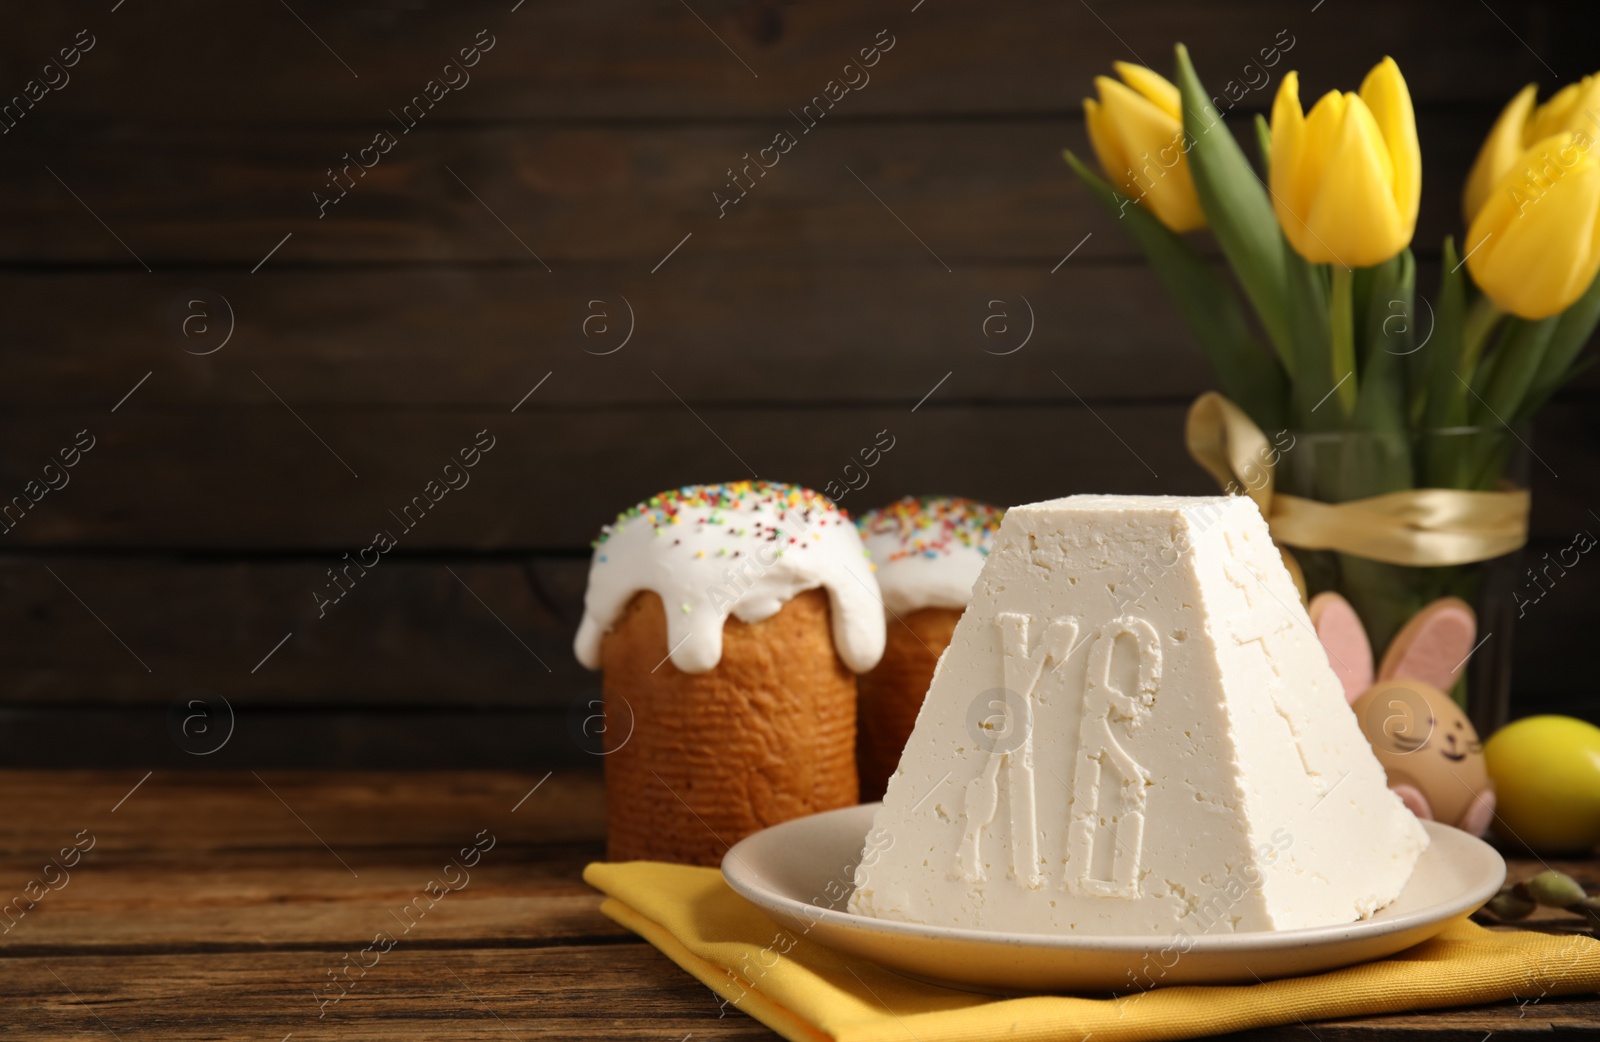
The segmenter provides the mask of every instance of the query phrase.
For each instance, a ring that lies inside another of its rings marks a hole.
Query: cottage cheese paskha
[[[1366,917],[1398,896],[1428,840],[1423,828],[1392,792],[1346,701],[1257,508],[1246,498],[1077,496],[1008,510],[874,823],[880,850],[857,874],[850,910],[885,919],[1002,931],[1105,934],[1279,930],[1342,923]]]

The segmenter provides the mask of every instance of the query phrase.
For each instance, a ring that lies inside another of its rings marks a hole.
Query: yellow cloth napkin
[[[1600,991],[1600,944],[1588,938],[1485,929],[1463,918],[1432,940],[1387,959],[1314,976],[1253,985],[1169,987],[1108,999],[1047,996],[1001,1000],[920,983],[856,958],[846,958],[773,921],[729,889],[716,869],[642,861],[589,864],[583,879],[608,896],[601,912],[644,938],[726,1000],[725,1010],[741,1009],[793,1042],[988,1042],[992,1039],[1121,1042],[1185,1038],[1272,1025],[1515,999],[1526,1000]]]

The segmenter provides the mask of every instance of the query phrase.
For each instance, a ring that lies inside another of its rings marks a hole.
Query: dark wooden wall
[[[95,446],[0,542],[0,760],[13,764],[527,765],[585,762],[582,719],[598,685],[570,657],[592,534],[619,508],[674,484],[757,475],[823,487],[881,429],[897,443],[845,506],[860,510],[909,492],[953,491],[1008,504],[1078,491],[1210,491],[1178,438],[1185,404],[1212,382],[1153,278],[1060,162],[1061,148],[1087,149],[1078,102],[1114,58],[1169,68],[1172,41],[1187,41],[1214,93],[1286,37],[1293,46],[1237,112],[1265,110],[1285,68],[1299,68],[1307,98],[1358,79],[1385,52],[1400,60],[1418,105],[1428,189],[1417,244],[1431,285],[1467,165],[1500,105],[1528,80],[1550,87],[1600,68],[1600,17],[1586,0],[1322,0],[811,3],[735,0],[451,3],[99,3],[9,4],[0,45],[0,96],[19,91],[77,37],[94,46],[0,138],[0,298],[6,307],[0,403],[0,498],[16,494],[85,429]],[[1600,526],[1600,382],[1590,376],[1551,407],[1538,429],[1533,556]],[[1519,706],[1589,711],[1600,564],[1583,562],[1532,611],[1517,635]],[[404,534],[390,517],[482,430],[495,447],[413,530]],[[220,735],[226,698],[237,724],[221,753],[196,758],[169,737],[169,706],[206,697]],[[339,602],[318,612],[326,573],[386,528],[400,543]],[[868,46],[893,40],[869,75],[807,133],[795,115]],[[395,116],[474,39],[494,44],[408,133]],[[713,193],[781,130],[799,141],[721,217]],[[324,216],[312,193],[382,130],[397,140]]]

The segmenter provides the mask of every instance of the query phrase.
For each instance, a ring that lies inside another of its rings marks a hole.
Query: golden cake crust
[[[661,598],[649,590],[636,595],[602,642],[603,688],[608,724],[605,736],[609,860],[653,859],[716,866],[729,845],[771,824],[856,803],[857,779],[855,764],[856,678],[834,651],[828,594],[815,588],[798,594],[771,618],[747,624],[732,616],[725,623],[720,663],[705,674],[680,672],[669,659],[665,611]]]
[[[911,612],[889,624],[884,655],[878,666],[858,679],[859,697],[857,752],[861,802],[881,800],[914,725],[940,655],[949,644],[962,610],[934,607]]]

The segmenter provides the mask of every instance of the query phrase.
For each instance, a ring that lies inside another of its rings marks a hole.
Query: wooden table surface
[[[0,870],[0,1036],[37,1040],[348,1040],[590,1038],[739,1040],[777,1037],[739,1012],[720,1016],[719,999],[662,955],[598,913],[599,898],[579,877],[584,864],[602,856],[603,798],[598,774],[261,772],[5,772]],[[1295,1026],[1229,1036],[1249,1040],[1462,1039],[1600,1035],[1600,999],[1546,1001]],[[476,844],[483,854],[465,878],[450,863],[450,856]],[[358,955],[385,931],[397,939],[387,952]],[[430,908],[425,894],[442,886],[445,897]],[[330,974],[350,981],[342,991],[329,984]],[[1527,864],[1513,863],[1513,878],[1531,873]],[[52,854],[69,868],[46,867]]]

